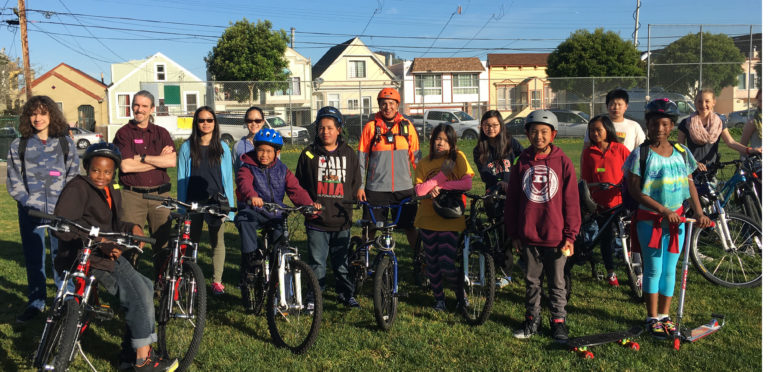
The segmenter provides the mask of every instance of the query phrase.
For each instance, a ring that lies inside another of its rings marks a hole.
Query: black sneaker
[[[155,353],[155,349],[151,349],[148,358],[143,361],[140,365],[134,365],[134,371],[168,372],[172,372],[177,369],[179,364],[178,359],[174,358],[164,359]]]
[[[553,337],[557,342],[566,342],[568,339],[568,331],[566,323],[564,318],[553,318],[550,323],[551,328]]]
[[[24,312],[16,317],[16,323],[25,323],[38,317],[42,312],[42,310],[37,308],[33,306],[29,306],[25,308]]]
[[[540,323],[541,325],[541,320],[539,316],[533,317],[535,316],[526,315],[525,321],[522,328],[515,331],[513,334],[514,337],[520,339],[525,339],[529,338],[534,335],[539,333]]]

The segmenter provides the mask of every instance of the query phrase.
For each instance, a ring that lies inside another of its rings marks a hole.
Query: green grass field
[[[708,322],[712,312],[724,313],[727,322],[720,332],[693,344],[684,344],[680,351],[673,350],[671,341],[656,341],[646,334],[637,339],[642,348],[636,352],[611,343],[594,349],[596,360],[585,360],[551,341],[545,321],[545,334],[523,341],[512,338],[513,331],[520,326],[523,318],[524,283],[520,271],[513,274],[516,280],[499,292],[489,322],[479,327],[467,326],[454,312],[438,313],[432,310],[432,295],[404,284],[409,295],[400,298],[397,321],[389,332],[378,331],[374,320],[372,299],[367,295],[360,298],[362,309],[348,310],[335,303],[331,273],[326,293],[323,324],[316,344],[304,355],[295,355],[272,345],[264,316],[256,317],[243,314],[237,285],[240,257],[237,230],[230,223],[226,228],[227,258],[224,280],[226,295],[208,298],[208,317],[204,339],[192,369],[202,371],[315,370],[573,370],[665,370],[750,371],[761,370],[761,289],[727,289],[710,284],[691,268],[686,303],[685,325],[696,326]],[[14,318],[24,309],[26,281],[15,203],[5,191],[0,196],[0,298],[0,371],[28,370],[43,326],[42,321],[22,326],[14,324]],[[586,265],[574,268],[574,292],[567,309],[571,337],[626,329],[641,323],[646,315],[643,305],[630,299],[624,271],[618,271],[622,286],[616,289],[592,278]],[[96,324],[89,329],[82,342],[85,352],[98,370],[115,370],[124,326],[121,314],[116,319]],[[411,279],[410,251],[402,235],[398,238],[402,282]],[[211,252],[204,232],[200,249],[199,263],[209,281],[212,274]],[[563,139],[556,141],[577,164],[581,148],[581,140]],[[295,168],[300,149],[285,149],[281,158],[291,169]],[[306,243],[301,221],[294,221],[295,231],[291,239],[301,247]],[[89,369],[79,356],[71,369],[80,371]],[[146,274],[151,268],[146,253],[139,268]],[[470,157],[473,143],[462,142],[459,147]],[[118,310],[118,301],[104,292],[102,297]],[[447,290],[449,309],[455,305],[453,293]],[[473,191],[482,191],[482,182],[476,177]],[[53,283],[49,280],[49,297],[54,293]],[[544,309],[542,316],[547,320],[548,312]],[[673,314],[677,303],[676,297],[673,301]]]

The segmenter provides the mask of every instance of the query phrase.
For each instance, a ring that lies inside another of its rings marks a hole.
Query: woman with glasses
[[[260,107],[252,106],[246,112],[244,116],[244,122],[248,129],[248,135],[241,138],[235,145],[234,149],[235,155],[234,159],[235,169],[239,169],[241,164],[240,157],[247,152],[254,150],[253,139],[254,135],[260,130],[261,130],[265,123],[263,111]]]
[[[208,106],[204,106],[197,109],[193,118],[193,130],[189,138],[181,145],[178,157],[177,190],[179,200],[186,202],[206,202],[212,199],[216,200],[217,195],[221,194],[226,196],[230,207],[234,207],[232,159],[230,149],[220,138],[219,124],[212,108]],[[210,215],[198,215],[192,216],[191,235],[191,241],[198,242],[201,234],[203,218],[208,226],[210,245],[213,249],[213,277],[212,290],[214,295],[223,294],[225,289],[222,283],[222,277],[225,260],[224,231],[222,227],[224,221]],[[225,219],[233,220],[234,212]]]

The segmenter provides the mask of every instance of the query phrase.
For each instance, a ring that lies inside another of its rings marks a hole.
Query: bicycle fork
[[[478,282],[473,282],[469,277],[469,265],[470,243],[471,239],[469,235],[466,235],[464,239],[463,250],[462,249],[464,282],[469,286],[481,286],[485,281],[485,256],[481,254],[478,256],[479,266],[479,275]]]
[[[291,308],[299,310],[303,309],[303,304],[301,282],[301,272],[298,270],[293,271],[292,277],[286,277],[286,264],[289,259],[293,259],[297,255],[293,252],[282,252],[278,258],[278,265],[277,269],[278,278],[279,304],[281,308]],[[291,305],[288,304],[287,297],[292,296],[293,300]]]
[[[736,249],[735,245],[730,234],[730,231],[727,226],[726,214],[721,205],[719,200],[715,200],[714,206],[717,214],[717,223],[715,224],[715,228],[723,246],[725,250],[725,252],[729,253]]]

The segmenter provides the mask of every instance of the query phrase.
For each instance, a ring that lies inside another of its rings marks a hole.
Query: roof
[[[460,58],[414,58],[411,68],[411,73],[440,72],[483,72],[485,69],[481,61],[476,57],[462,57]]]
[[[528,67],[547,66],[547,59],[550,53],[506,53],[502,54],[488,54],[488,66],[513,66]]]
[[[61,67],[66,67],[84,78],[93,82],[99,85],[105,89],[108,87],[105,84],[78,69],[75,68],[65,63],[60,63],[60,64],[34,80],[32,83],[32,88],[43,82],[45,80],[53,76],[63,81],[76,89],[97,100],[102,100],[104,97],[104,91],[95,92],[90,90],[58,73],[55,71]]]
[[[162,58],[176,65],[176,67],[183,71],[186,77],[190,75],[191,79],[185,79],[185,81],[196,81],[200,82],[202,80],[185,68],[178,63],[166,56],[160,52],[158,52],[153,55],[143,60],[139,60],[124,62],[129,63],[137,67],[135,67],[117,81],[115,83],[115,76],[112,76],[113,83],[109,85],[111,90],[113,86],[117,86],[142,69],[148,63],[158,58]],[[140,63],[137,66],[136,63]]]
[[[754,50],[761,50],[762,46],[762,33],[756,33],[749,35],[750,34],[737,36],[732,37],[734,43],[739,49],[741,53],[747,57],[751,56],[749,52],[750,46],[750,37],[752,40],[751,45]]]
[[[353,41],[358,38],[355,37],[344,42],[336,45],[330,48],[317,62],[312,68],[312,75],[314,79],[322,75],[326,70],[347,48]]]

